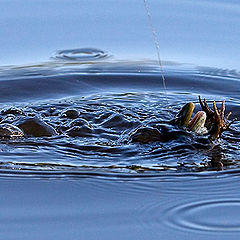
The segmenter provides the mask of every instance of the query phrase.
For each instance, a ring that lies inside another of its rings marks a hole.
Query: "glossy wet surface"
[[[29,240],[36,232],[42,232],[42,239],[49,239],[53,237],[61,239],[79,238],[95,239],[98,234],[102,234],[102,239],[111,239],[117,235],[125,238],[158,239],[162,237],[174,240],[176,235],[183,239],[187,239],[191,236],[198,239],[235,239],[240,230],[239,214],[240,204],[238,191],[239,159],[239,121],[235,122],[229,131],[223,133],[221,140],[211,143],[205,137],[186,132],[179,134],[179,129],[165,122],[174,118],[176,114],[185,103],[191,101],[196,103],[196,111],[200,109],[197,99],[201,87],[201,95],[209,100],[209,106],[214,99],[219,106],[223,98],[220,94],[229,83],[229,91],[225,91],[226,111],[232,111],[232,118],[240,118],[238,90],[234,87],[238,84],[238,75],[230,76],[217,75],[217,70],[202,69],[195,67],[166,66],[167,93],[163,92],[160,74],[154,72],[158,65],[146,62],[141,64],[129,63],[127,70],[121,63],[114,63],[114,67],[108,63],[101,63],[97,75],[93,74],[91,66],[79,71],[66,66],[60,70],[55,66],[45,78],[39,74],[37,68],[8,69],[4,71],[1,88],[12,89],[12,85],[21,86],[25,89],[34,89],[39,82],[41,89],[31,91],[31,101],[25,101],[28,96],[20,91],[16,93],[15,102],[13,95],[6,95],[2,97],[1,123],[21,128],[24,132],[24,136],[10,137],[1,137],[1,159],[2,193],[5,197],[0,199],[2,208],[1,229],[6,234],[10,228],[15,228],[8,236],[12,240],[18,231],[18,239],[26,239],[25,231],[31,222],[31,230],[28,236]],[[161,124],[177,137],[165,142],[158,141],[145,144],[130,141],[131,133],[139,127],[149,127]],[[44,100],[41,94],[45,91],[42,84],[49,84]],[[65,82],[66,91],[59,88],[61,81]],[[26,71],[35,73],[35,77],[31,75],[20,75]],[[204,83],[212,88],[203,89]],[[49,71],[47,67],[38,70]],[[141,67],[142,73],[136,72]],[[70,96],[65,96],[67,90]]]
[[[223,169],[234,169],[239,167],[238,155],[239,127],[238,120],[234,123],[229,131],[224,132],[221,139],[214,143],[209,142],[206,137],[198,136],[181,130],[167,123],[167,121],[175,118],[176,114],[185,103],[191,101],[196,103],[196,111],[200,109],[198,102],[197,87],[187,94],[175,88],[174,82],[179,83],[183,74],[168,75],[165,76],[169,86],[166,94],[154,88],[158,85],[161,89],[160,76],[147,73],[136,73],[129,75],[128,70],[123,73],[119,73],[122,67],[115,64],[115,73],[101,73],[97,76],[75,73],[64,76],[64,81],[71,81],[75,86],[70,88],[80,92],[71,97],[55,100],[42,100],[27,103],[23,102],[4,104],[0,115],[2,124],[10,124],[19,128],[24,131],[24,137],[3,138],[1,142],[2,169],[14,168],[29,170],[46,170],[50,169],[53,171],[73,169],[77,171],[86,171],[94,169],[109,172],[109,171],[129,173],[137,171],[162,173],[164,171],[195,171],[199,172],[215,170],[219,163],[223,163]],[[150,127],[159,125],[168,130],[168,135],[175,135],[168,141],[158,141],[145,144],[131,142],[131,135],[137,129],[143,127]],[[232,119],[239,118],[238,107],[238,99],[232,91],[230,97],[226,91],[226,112],[232,112]],[[201,74],[201,81],[208,81],[208,76],[198,72],[197,67],[194,73],[184,73],[187,88],[193,88]],[[211,90],[220,91],[223,86],[219,86],[219,77],[215,81],[212,76],[212,87],[209,92],[203,92],[202,96],[208,98],[210,107],[214,99],[221,105],[222,97],[215,94],[215,98],[211,99]],[[56,90],[55,85],[59,85],[62,78],[60,71],[61,80],[56,76],[49,77],[48,82],[53,81],[52,89]],[[30,78],[25,84],[25,89],[31,88],[39,77],[35,79]],[[11,87],[12,80],[1,84],[6,88]],[[101,83],[106,79],[110,81],[107,89],[103,89],[105,83]],[[141,67],[143,70],[148,68],[148,64],[139,66],[135,64],[135,68]],[[87,95],[84,89],[89,92],[102,90],[102,93],[93,93]],[[115,92],[122,83],[122,93]],[[232,77],[233,86],[238,83],[236,79]],[[124,81],[127,82],[128,90],[124,89]],[[20,94],[19,98],[24,100],[25,96]],[[149,90],[144,90],[145,84]]]
[[[4,36],[0,40],[2,54],[0,72],[0,178],[0,235],[7,239],[64,239],[205,239],[240,239],[240,197],[239,193],[240,151],[240,112],[239,83],[240,77],[237,50],[239,39],[239,4],[234,1],[181,1],[163,2],[148,1],[154,25],[157,31],[167,88],[163,89],[163,83],[152,39],[151,31],[143,3],[140,7],[139,1],[82,1],[78,3],[74,1],[51,2],[47,0],[43,3],[27,1],[23,4],[16,0],[12,2],[3,1],[1,6],[4,10],[1,17],[3,21],[0,32]],[[222,99],[226,101],[226,112],[232,112],[231,119],[238,118],[228,131],[224,132],[220,140],[212,143],[205,137],[182,131],[166,122],[174,117],[184,104],[191,101],[196,104],[196,111],[200,110],[198,95],[207,99],[210,107],[214,99],[220,107]],[[152,127],[161,126],[174,136],[168,141],[157,141],[145,144],[130,141],[132,133],[140,127]]]

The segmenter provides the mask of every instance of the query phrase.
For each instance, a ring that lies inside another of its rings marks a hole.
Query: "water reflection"
[[[220,145],[216,145],[218,146],[214,146],[214,147],[209,154],[209,155],[211,166],[217,170],[221,170],[225,164],[226,166],[227,164],[227,160],[226,163],[221,162],[223,161],[223,156],[224,158],[221,147]]]

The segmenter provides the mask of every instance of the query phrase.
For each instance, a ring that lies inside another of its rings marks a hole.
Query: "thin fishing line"
[[[167,94],[166,81],[164,76],[162,64],[160,56],[160,50],[159,43],[157,37],[156,31],[153,24],[152,18],[150,12],[149,6],[147,2],[147,0],[144,0],[144,4],[148,18],[151,28],[153,35],[154,43],[157,53],[158,61],[160,69],[163,85],[164,91],[167,96]]]

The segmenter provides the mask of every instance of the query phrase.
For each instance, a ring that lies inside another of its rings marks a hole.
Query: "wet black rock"
[[[185,140],[192,137],[191,133],[189,133],[183,130],[179,130],[173,126],[171,126],[167,124],[160,124],[162,125],[157,125],[154,127],[142,127],[137,129],[130,133],[130,140],[134,142],[146,143],[158,141],[165,142],[179,139]]]
[[[92,137],[93,135],[93,131],[90,127],[86,126],[75,126],[66,131],[66,134],[71,137]]]
[[[14,119],[15,120],[18,118],[16,116],[12,114],[9,114],[5,116],[1,119],[3,123],[12,123]]]
[[[157,141],[162,141],[162,135],[160,131],[156,128],[148,127],[143,127],[139,128],[130,134],[130,140],[133,142],[147,143]]]
[[[40,137],[46,136],[48,137],[53,136],[57,134],[54,128],[43,121],[37,118],[24,118],[26,119],[21,119],[17,124],[18,127],[23,131],[25,135],[29,136]]]
[[[108,118],[102,123],[102,126],[106,128],[117,129],[129,129],[135,127],[141,123],[138,122],[130,121],[127,119],[126,119],[124,115],[119,114],[116,114],[112,115]]]
[[[46,110],[43,114],[43,115],[48,117],[49,116],[58,116],[59,115],[59,111],[54,107],[50,107],[50,108]]]
[[[74,120],[70,122],[69,126],[71,127],[69,128],[76,126],[80,126],[78,127],[85,126],[91,127],[88,121],[84,119],[81,118],[81,119]]]
[[[76,110],[74,109],[71,109],[64,111],[62,115],[62,117],[65,117],[70,119],[74,119],[78,118],[79,114],[80,113]]]
[[[15,116],[20,115],[25,115],[23,111],[21,109],[15,108],[7,108],[9,109],[4,109],[1,111],[1,115],[6,115],[11,114]]]
[[[6,123],[2,124],[0,124],[0,137],[8,138],[15,137],[20,137],[24,135],[23,131],[19,128],[13,125]]]
[[[88,122],[87,120],[80,118],[82,119],[76,119],[71,121],[71,122],[59,125],[57,128],[57,130],[59,133],[63,133],[70,129],[74,127],[82,127],[86,126],[87,128],[91,128],[91,126]]]

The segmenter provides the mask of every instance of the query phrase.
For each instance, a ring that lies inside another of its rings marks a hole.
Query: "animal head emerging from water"
[[[185,128],[198,134],[203,134],[207,132],[207,130],[205,126],[204,127],[206,120],[206,113],[203,111],[198,111],[191,120],[195,106],[195,104],[191,102],[190,102],[186,104],[185,104],[177,115],[175,121],[174,119],[175,124],[179,126],[181,128]]]
[[[203,101],[202,101],[199,95],[199,102],[202,109],[199,111],[192,117],[195,106],[195,104],[191,102],[188,103],[183,106],[175,118],[170,123],[171,124],[181,129],[177,130],[173,128],[166,128],[163,121],[163,125],[154,127],[141,127],[133,131],[130,135],[130,139],[135,142],[146,143],[156,141],[167,141],[175,139],[179,136],[186,135],[189,131],[195,133],[199,135],[208,135],[210,140],[215,140],[221,137],[222,132],[228,129],[230,126],[236,119],[229,122],[228,119],[231,114],[229,112],[225,118],[225,101],[222,101],[221,109],[217,109],[216,103],[217,102],[213,101],[213,110],[210,109],[205,98]]]
[[[185,128],[198,134],[209,134],[209,138],[212,140],[216,139],[220,137],[223,131],[227,130],[230,126],[236,119],[229,122],[228,120],[231,114],[230,111],[225,118],[225,101],[222,101],[221,107],[222,108],[218,109],[214,100],[213,103],[213,110],[210,109],[205,98],[202,102],[200,95],[199,97],[199,102],[202,110],[197,112],[191,120],[192,115],[195,107],[194,103],[190,102],[184,105],[180,111],[177,115],[175,121],[174,119],[175,124],[181,128]]]

